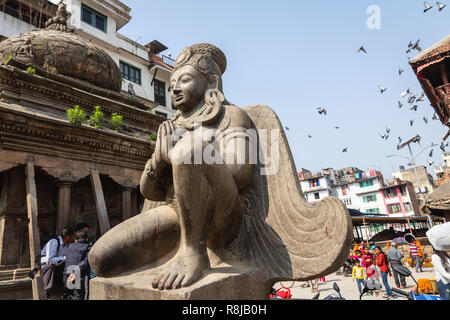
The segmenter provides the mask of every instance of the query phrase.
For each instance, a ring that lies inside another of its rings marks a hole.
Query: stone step
[[[7,281],[0,281],[0,300],[15,300],[32,299],[32,288],[31,283],[32,283],[31,279],[25,280],[27,279],[19,279],[21,280]]]
[[[28,278],[30,269],[16,269],[14,270],[4,270],[0,271],[0,281],[11,281],[19,279],[24,279]]]

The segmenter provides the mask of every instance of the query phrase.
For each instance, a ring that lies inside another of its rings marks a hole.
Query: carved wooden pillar
[[[122,221],[124,221],[130,218],[131,218],[132,214],[131,209],[131,193],[133,189],[129,187],[122,187],[121,189],[122,193],[121,210],[122,217]]]
[[[67,224],[70,212],[70,197],[71,191],[72,181],[60,181],[58,185],[58,202],[56,222],[56,233],[57,235],[61,234],[63,229]]]

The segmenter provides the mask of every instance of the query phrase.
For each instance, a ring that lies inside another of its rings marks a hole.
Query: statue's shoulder
[[[234,105],[226,105],[224,106],[225,110],[225,117],[226,117],[230,118],[232,127],[236,127],[251,128],[252,126],[252,122],[249,116],[246,111],[242,108]]]

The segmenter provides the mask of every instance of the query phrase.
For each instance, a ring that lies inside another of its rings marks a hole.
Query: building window
[[[156,111],[155,110],[155,114],[159,116],[165,118],[163,119],[167,119],[168,118],[167,114],[162,112]]]
[[[343,201],[345,205],[350,206],[348,205],[352,205],[352,203],[351,199],[344,199]]]
[[[377,199],[376,195],[369,195],[367,196],[363,196],[363,202],[365,202],[365,203],[377,201]]]
[[[367,213],[372,213],[376,214],[380,213],[380,212],[379,208],[375,208],[371,209],[367,209],[367,211],[366,209]]]
[[[406,212],[414,211],[413,210],[411,204],[412,203],[406,202],[404,203]]]
[[[363,181],[359,182],[360,187],[362,188],[366,187],[373,186],[373,180],[365,180],[367,181]]]
[[[315,187],[319,187],[320,185],[319,179],[316,178],[309,181],[309,183],[311,188]]]
[[[386,189],[388,190],[384,190],[384,194],[386,198],[392,198],[397,196],[396,189]]]
[[[319,200],[320,198],[320,196],[318,192],[313,194],[315,195],[314,196],[315,200]]]
[[[155,102],[162,106],[166,106],[166,93],[165,82],[160,81],[156,79],[154,81],[154,90]]]
[[[120,62],[120,68],[122,76],[123,79],[131,81],[137,84],[141,85],[141,70],[127,64],[121,61]]]
[[[82,3],[81,13],[81,17],[82,21],[106,33],[107,29],[107,18],[106,16],[87,6],[83,4]]]
[[[392,204],[387,206],[388,211],[390,214],[399,213],[401,212],[401,208],[400,204]]]

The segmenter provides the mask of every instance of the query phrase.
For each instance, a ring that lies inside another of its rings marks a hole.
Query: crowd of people
[[[45,293],[48,299],[54,299],[87,300],[88,296],[89,280],[95,276],[91,271],[88,260],[88,255],[92,245],[88,238],[89,226],[86,222],[81,222],[73,226],[66,226],[63,230],[61,234],[44,242],[41,251],[41,267]]]
[[[351,275],[358,288],[360,294],[362,294],[364,288],[369,280],[373,283],[378,283],[378,286],[370,285],[371,288],[375,287],[384,288],[384,293],[380,290],[369,290],[369,295],[380,295],[384,298],[389,299],[393,297],[393,293],[389,281],[389,277],[394,277],[395,287],[406,289],[407,285],[405,277],[396,271],[392,266],[399,265],[405,265],[407,260],[411,269],[415,268],[416,273],[423,272],[422,267],[425,260],[425,256],[423,250],[419,241],[413,237],[409,244],[409,260],[398,249],[398,243],[394,241],[387,244],[388,250],[386,254],[380,246],[376,246],[372,243],[353,243],[353,247],[349,255],[348,262],[344,265],[342,274],[351,266]],[[431,260],[435,273],[436,282],[440,297],[450,300],[450,246],[448,242],[448,238],[450,234],[450,223],[446,223],[430,229],[427,236],[434,250]],[[434,240],[435,238],[440,239],[439,244]]]

